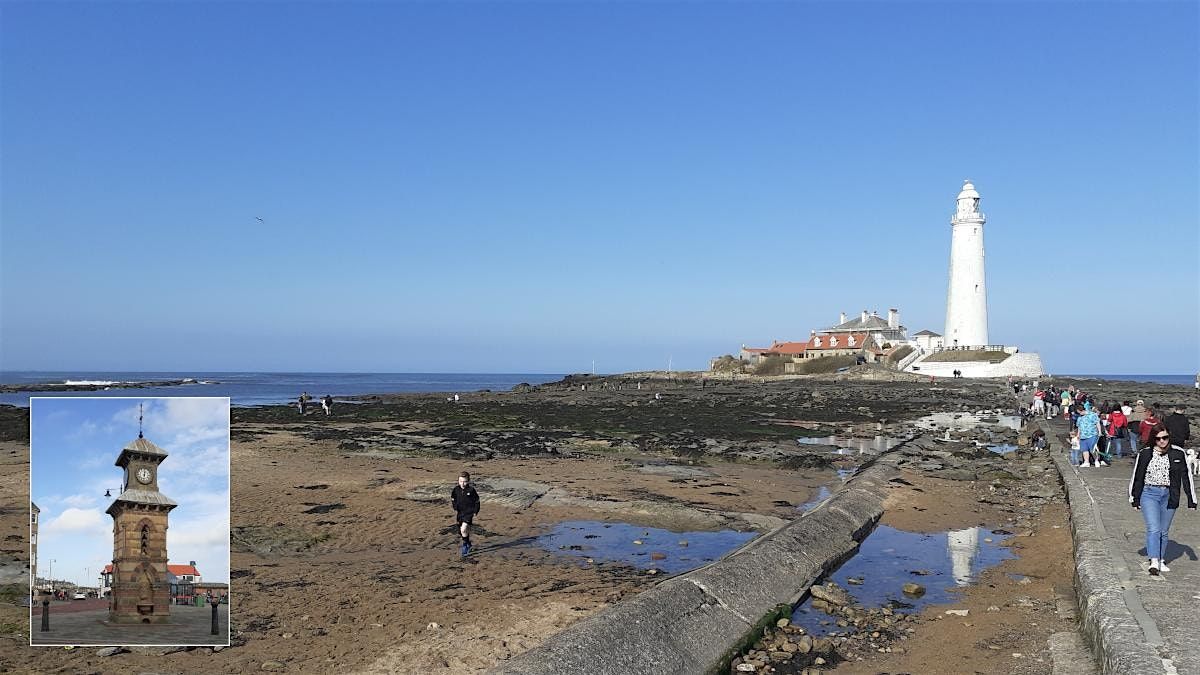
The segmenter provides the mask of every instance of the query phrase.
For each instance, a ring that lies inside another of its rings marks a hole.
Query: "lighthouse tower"
[[[954,216],[951,220],[952,234],[944,343],[946,347],[983,346],[988,344],[986,293],[984,266],[983,226],[986,219],[984,214],[979,210],[980,196],[971,182],[966,180],[957,198],[957,208]]]

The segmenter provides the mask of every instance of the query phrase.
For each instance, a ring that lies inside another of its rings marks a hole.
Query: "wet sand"
[[[996,383],[859,382],[828,380],[710,385],[646,383],[640,392],[632,380],[607,388],[595,379],[584,393],[576,382],[518,393],[467,394],[457,406],[440,394],[366,398],[360,406],[340,405],[331,419],[281,406],[235,410],[233,426],[233,556],[231,621],[235,646],[216,652],[202,648],[161,655],[148,651],[101,657],[93,650],[29,649],[23,607],[0,603],[0,665],[32,672],[258,672],[275,669],[299,672],[476,672],[523,651],[576,620],[664,578],[627,565],[585,560],[538,547],[535,539],[564,520],[596,520],[675,530],[765,527],[800,514],[796,507],[815,497],[820,486],[837,487],[836,469],[852,467],[859,457],[833,455],[830,447],[797,445],[796,436],[911,434],[907,421],[931,412],[1012,408],[1012,397]],[[990,482],[940,480],[915,471],[882,522],[912,531],[936,531],[971,525],[1004,526],[1015,513],[978,501]],[[931,672],[914,666],[919,658],[960,658],[987,673],[998,662],[988,646],[1029,616],[1024,606],[967,620],[973,641],[944,619],[919,623],[905,650],[862,661],[871,672]],[[1011,593],[1002,571],[1026,570],[1040,575],[1021,592],[1043,603],[1052,589],[1069,581],[1069,534],[1048,524],[1066,516],[1052,502],[1027,537],[1013,537],[1020,559],[1006,562],[963,595],[985,609]],[[0,412],[0,495],[8,506],[0,519],[5,556],[23,558],[26,550],[27,416],[10,408]],[[460,560],[447,495],[460,469],[470,470],[480,482],[528,481],[491,498],[486,490],[472,557]],[[1040,511],[1026,504],[1026,521]],[[428,501],[442,491],[446,502]]]

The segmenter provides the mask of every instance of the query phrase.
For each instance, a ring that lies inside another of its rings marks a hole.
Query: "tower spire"
[[[143,404],[139,402],[139,433],[138,438],[143,438]]]

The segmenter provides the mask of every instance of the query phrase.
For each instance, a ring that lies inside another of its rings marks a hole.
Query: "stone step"
[[[1048,640],[1052,663],[1052,675],[1099,675],[1099,670],[1080,633],[1076,631],[1054,633]]]

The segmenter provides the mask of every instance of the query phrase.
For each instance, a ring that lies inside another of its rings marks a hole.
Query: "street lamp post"
[[[53,567],[54,559],[51,558],[49,568],[48,579],[51,592],[52,594],[54,589]]]

